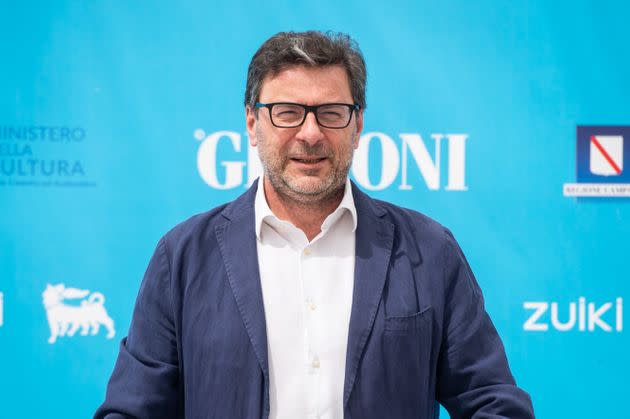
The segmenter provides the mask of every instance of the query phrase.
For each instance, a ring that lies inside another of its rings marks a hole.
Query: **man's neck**
[[[333,194],[323,199],[312,202],[299,202],[283,195],[278,194],[265,176],[264,179],[264,194],[268,205],[275,216],[282,220],[288,221],[304,232],[309,242],[315,238],[321,231],[322,222],[338,207],[342,200],[344,195],[344,188],[343,186]]]

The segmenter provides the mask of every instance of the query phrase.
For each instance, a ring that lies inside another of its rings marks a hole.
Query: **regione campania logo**
[[[564,184],[564,195],[571,197],[630,197],[630,170],[627,166],[630,162],[630,126],[578,126],[576,142],[576,183],[570,183]]]
[[[618,176],[622,174],[623,168],[623,137],[619,135],[610,136],[604,135],[592,135],[590,138],[590,173],[602,176]]]
[[[67,336],[72,338],[78,330],[81,336],[98,335],[101,325],[107,330],[106,338],[110,339],[115,336],[114,322],[108,314],[104,306],[105,298],[103,293],[67,287],[63,284],[52,285],[48,284],[42,295],[50,330],[50,336],[48,341],[51,345],[56,342],[57,338]]]

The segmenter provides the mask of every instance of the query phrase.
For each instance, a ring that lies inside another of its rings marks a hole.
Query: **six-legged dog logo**
[[[111,340],[115,336],[114,322],[108,314],[104,306],[105,299],[102,293],[72,288],[66,288],[64,284],[48,285],[42,295],[50,329],[49,343],[54,344],[59,336],[73,336],[81,328],[80,335],[85,336],[89,334],[94,335],[98,334],[101,324],[107,331],[107,338]],[[63,301],[72,299],[79,300],[76,304],[67,304]]]

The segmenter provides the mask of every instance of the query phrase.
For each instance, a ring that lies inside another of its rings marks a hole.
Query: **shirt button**
[[[308,306],[311,311],[315,311],[317,307],[315,303],[311,302],[310,302]]]
[[[311,249],[307,247],[307,248],[304,249],[304,254],[306,255],[310,255],[311,253]]]
[[[312,368],[318,368],[320,367],[320,363],[318,359],[314,359],[311,364]]]

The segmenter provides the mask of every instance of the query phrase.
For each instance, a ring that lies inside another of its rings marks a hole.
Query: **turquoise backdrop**
[[[624,304],[629,292],[630,208],[628,198],[576,198],[563,196],[563,184],[576,182],[577,126],[630,126],[630,3],[622,1],[397,1],[239,2],[190,0],[182,1],[2,1],[0,18],[0,418],[88,418],[102,400],[121,340],[126,334],[142,275],[158,239],[175,224],[241,195],[256,172],[256,161],[248,158],[243,102],[247,63],[260,44],[277,31],[317,29],[347,32],[359,42],[369,69],[362,157],[356,158],[353,176],[371,196],[421,211],[449,227],[457,237],[484,291],[488,310],[502,336],[517,383],[530,392],[539,418],[630,418],[623,404],[628,395],[630,340],[623,326]],[[53,331],[66,316],[70,331]],[[83,316],[93,320],[101,329],[75,321]],[[108,339],[107,318],[115,325],[114,338]],[[630,160],[621,157],[622,170],[630,171]],[[621,139],[625,150],[630,150],[630,138]],[[616,179],[604,176],[594,180],[605,183]]]

